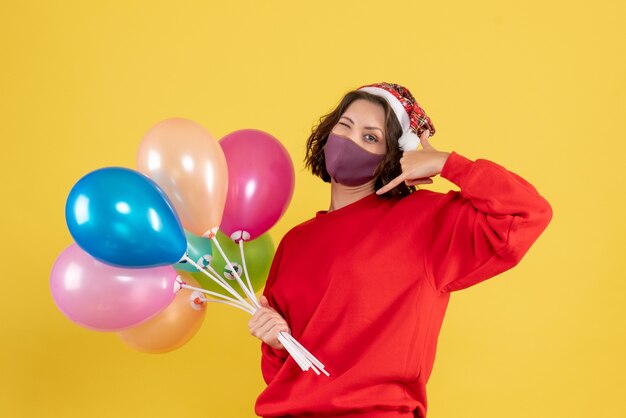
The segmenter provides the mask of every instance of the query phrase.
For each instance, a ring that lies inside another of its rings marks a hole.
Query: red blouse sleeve
[[[261,341],[261,351],[262,355],[261,362],[261,366],[262,374],[266,384],[270,383],[289,356],[289,353],[285,350],[274,348]],[[270,306],[280,312],[277,307],[276,302],[272,294],[271,289],[276,279],[278,273],[283,251],[283,240],[279,245],[276,251],[270,270],[266,284],[264,288],[263,295],[267,297]]]
[[[425,255],[427,272],[435,287],[441,292],[448,292],[466,288],[503,272],[516,265],[547,226],[552,217],[552,208],[533,186],[516,174],[493,162],[482,159],[472,161],[452,151],[442,170],[441,176],[460,186],[461,191],[451,191],[441,196],[434,206]]]

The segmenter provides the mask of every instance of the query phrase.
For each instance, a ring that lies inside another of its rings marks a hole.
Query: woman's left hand
[[[392,189],[404,181],[409,186],[420,184],[428,184],[433,182],[432,177],[440,173],[450,153],[437,151],[430,143],[428,139],[430,134],[429,130],[425,130],[420,137],[420,142],[423,149],[404,152],[400,162],[401,164],[402,174],[397,177],[375,192],[379,195],[383,194]]]

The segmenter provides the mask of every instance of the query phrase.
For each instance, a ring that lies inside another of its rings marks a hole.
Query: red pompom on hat
[[[420,142],[419,136],[428,128],[431,137],[435,132],[435,128],[430,119],[419,105],[409,90],[401,85],[383,82],[360,87],[358,90],[382,97],[387,101],[393,110],[402,128],[403,134],[398,140],[401,151],[407,151],[416,150]]]

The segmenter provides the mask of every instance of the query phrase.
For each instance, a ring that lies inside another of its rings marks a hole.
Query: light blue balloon
[[[201,267],[205,267],[208,266],[212,259],[212,245],[210,239],[197,236],[186,230],[184,231],[187,241],[187,253],[188,257]],[[177,271],[200,272],[193,265],[185,261],[175,264],[174,267]]]
[[[109,167],[93,171],[79,180],[71,190],[66,203],[66,221],[72,237],[82,249],[98,260],[114,266],[143,268],[175,264],[182,258],[187,248],[187,243],[182,226],[171,202],[157,184],[143,174],[130,169],[119,167]]]

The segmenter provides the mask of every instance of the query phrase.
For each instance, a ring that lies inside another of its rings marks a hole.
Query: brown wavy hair
[[[308,139],[306,147],[305,166],[311,170],[312,174],[320,178],[325,182],[331,182],[331,178],[325,167],[324,147],[331,131],[350,104],[357,100],[362,99],[381,105],[385,113],[385,136],[387,151],[383,160],[377,168],[374,175],[375,179],[375,190],[379,189],[401,174],[400,160],[402,156],[402,152],[399,147],[398,140],[402,134],[402,129],[392,108],[384,98],[362,91],[355,90],[346,94],[335,109],[320,118],[318,124],[314,126]],[[415,191],[415,187],[402,183],[381,196],[387,198],[400,199]]]

